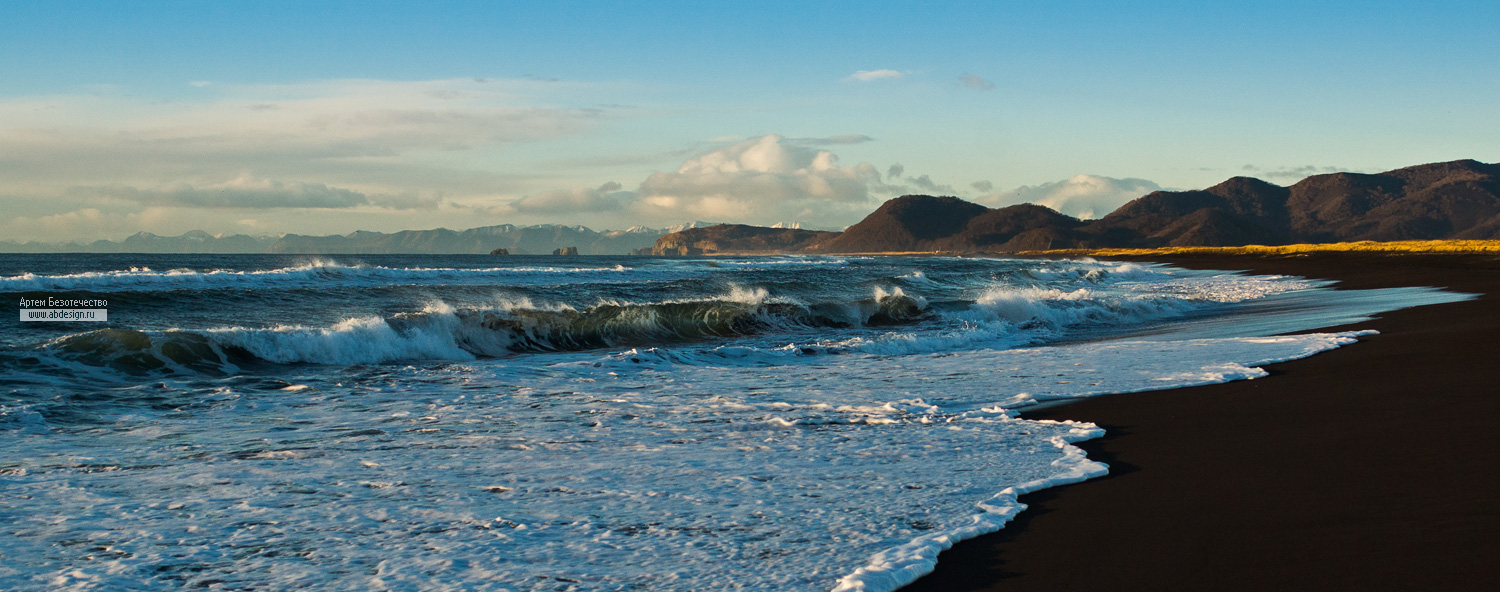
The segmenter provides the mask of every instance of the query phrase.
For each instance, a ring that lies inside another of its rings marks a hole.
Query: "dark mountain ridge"
[[[1238,177],[1201,191],[1155,192],[1131,202],[1084,228],[1086,233],[1114,239],[1098,246],[1121,247],[1271,245],[1369,240],[1382,241],[1478,238],[1499,238],[1500,212],[1500,166],[1467,160],[1409,167],[1378,174],[1337,173],[1311,176],[1285,188],[1255,179]]]
[[[1500,165],[1463,160],[1414,166],[1377,174],[1338,173],[1310,176],[1286,188],[1250,177],[1235,177],[1203,190],[1154,192],[1129,202],[1099,220],[1083,221],[1028,203],[994,210],[953,197],[909,195],[890,200],[860,222],[837,234],[809,241],[803,236],[774,249],[783,252],[831,253],[939,251],[952,252],[1006,252],[1070,248],[1145,248],[1171,246],[1240,246],[1373,240],[1500,239]],[[767,252],[767,234],[756,241],[754,249],[743,249],[731,240],[719,240],[717,252]],[[680,240],[670,233],[657,242],[658,246]]]
[[[992,209],[955,198],[912,195],[888,201],[859,223],[834,236],[806,247],[809,252],[845,253],[854,252],[1023,250],[1034,248],[1050,248],[1052,242],[1071,234],[1083,222],[1041,206],[1024,204],[998,209]]]

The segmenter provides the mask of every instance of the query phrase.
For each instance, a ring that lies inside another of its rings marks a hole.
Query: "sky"
[[[1029,201],[1082,217],[1097,217],[1150,190],[1203,188],[1241,174],[1287,185],[1313,173],[1370,172],[1463,158],[1500,162],[1500,2],[954,2],[934,4],[864,2],[0,2],[0,241],[118,239],[140,231],[173,236],[196,228],[216,234],[321,234],[501,224],[582,224],[599,230],[705,221],[843,228],[891,198],[908,193],[954,195],[995,207]]]

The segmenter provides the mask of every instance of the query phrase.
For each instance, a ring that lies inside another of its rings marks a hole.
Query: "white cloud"
[[[347,209],[367,206],[395,210],[435,209],[446,203],[441,194],[415,191],[370,194],[320,183],[287,182],[247,177],[241,177],[227,182],[195,185],[181,183],[165,187],[141,188],[120,184],[100,186],[74,186],[64,193],[67,198],[88,203],[97,203],[101,200],[151,206],[204,209],[261,209],[284,208],[307,209]]]
[[[1048,207],[1065,214],[1083,219],[1094,219],[1106,215],[1125,203],[1162,188],[1154,182],[1135,178],[1120,179],[1091,175],[1080,174],[1066,180],[1034,186],[1023,186],[1006,192],[988,195],[975,201],[993,207],[1001,207],[1022,203],[1032,203]]]
[[[971,74],[965,74],[958,78],[959,84],[965,87],[976,90],[991,90],[995,88],[994,83],[979,76]]]
[[[404,190],[457,188],[457,182],[442,182],[486,173],[457,152],[488,150],[505,145],[566,137],[588,131],[609,114],[608,110],[554,106],[553,95],[569,96],[570,83],[519,80],[477,82],[471,79],[421,81],[337,80],[301,84],[267,85],[214,84],[200,87],[201,94],[189,100],[163,101],[112,91],[91,94],[0,98],[0,190],[44,195],[76,184],[151,186],[166,180],[197,185],[252,172],[260,177],[336,183],[369,192],[397,193]],[[370,187],[368,179],[391,178],[392,168],[405,169],[399,182]],[[473,170],[453,171],[455,165]]]
[[[864,82],[874,81],[884,79],[897,79],[906,77],[906,73],[900,71],[889,69],[879,69],[875,70],[859,70],[849,76],[844,80]]]
[[[634,193],[621,191],[622,187],[618,182],[609,182],[595,188],[579,188],[551,191],[527,196],[512,202],[511,207],[518,212],[530,214],[578,214],[613,211],[621,208],[624,201],[634,197]]]
[[[450,205],[441,192],[408,190],[397,193],[383,194],[368,194],[367,198],[370,205],[391,210],[436,210],[446,205]]]
[[[820,224],[843,223],[850,211],[867,207],[870,200],[870,185],[880,183],[880,173],[868,163],[840,167],[834,153],[787,143],[782,136],[772,134],[754,138],[689,159],[675,172],[655,172],[640,184],[635,211],[660,219],[725,219],[767,223],[788,219],[808,220]]]
[[[21,135],[4,143],[39,142],[46,133],[63,146],[108,140],[125,143],[182,145],[186,148],[304,148],[334,156],[392,153],[418,149],[452,149],[490,142],[550,138],[585,128],[601,114],[598,110],[542,107],[512,89],[464,79],[408,82],[369,80],[340,80],[298,85],[216,85],[212,100],[185,102],[150,101],[128,95],[97,95],[27,98],[0,102],[0,128]],[[40,114],[35,109],[44,104],[52,108]]]
[[[148,205],[197,208],[239,208],[252,209],[275,208],[349,208],[369,204],[370,200],[365,194],[320,183],[285,183],[277,181],[241,178],[224,184],[200,187],[184,184],[158,189],[141,189],[124,185],[113,185],[98,187],[76,187],[69,191],[72,196],[86,198],[93,196],[109,198]]]
[[[0,192],[38,167],[55,167],[47,174],[71,182],[48,192],[21,189],[6,192],[13,218],[0,224],[12,238],[37,237],[53,240],[116,238],[143,230],[167,235],[198,229],[214,232],[266,231],[322,234],[442,226],[460,228],[501,223],[568,222],[604,229],[641,224],[663,226],[700,218],[765,225],[794,219],[814,228],[839,228],[862,219],[882,200],[908,188],[952,194],[951,188],[914,173],[896,185],[885,184],[879,169],[869,163],[841,164],[831,148],[874,141],[862,134],[807,137],[759,136],[713,146],[680,161],[680,166],[616,183],[546,191],[512,192],[474,169],[422,167],[465,156],[433,153],[445,146],[489,146],[507,116],[482,121],[493,105],[453,111],[400,109],[403,100],[430,106],[472,100],[462,92],[434,97],[420,90],[464,87],[412,85],[402,99],[374,101],[383,108],[340,110],[326,98],[284,99],[269,91],[239,97],[233,111],[216,103],[184,106],[177,121],[140,104],[135,116],[100,123],[75,105],[66,109],[82,118],[70,126],[50,115],[29,128],[20,124],[20,102],[0,100]],[[526,171],[531,186],[566,186],[541,171]],[[482,189],[455,192],[444,181]],[[532,120],[522,126],[541,126],[528,133],[544,134],[546,126]],[[21,143],[3,133],[8,129],[21,131]],[[438,179],[425,188],[410,180]],[[890,169],[896,176],[906,172],[898,165]],[[348,97],[352,106],[366,99]]]
[[[535,215],[574,214],[573,219],[595,212],[644,224],[667,225],[693,219],[713,219],[766,225],[793,219],[818,227],[840,227],[858,220],[875,207],[870,194],[884,190],[877,168],[865,162],[843,167],[831,151],[815,148],[820,145],[870,142],[866,135],[849,135],[826,138],[787,138],[772,134],[744,140],[701,153],[684,161],[675,171],[653,172],[632,191],[615,182],[596,187],[584,187],[533,194],[489,209],[493,212]]]

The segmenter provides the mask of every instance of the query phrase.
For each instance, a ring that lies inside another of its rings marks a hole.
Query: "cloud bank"
[[[489,81],[456,79],[421,81],[340,80],[280,85],[195,85],[192,97],[170,100],[150,100],[119,91],[75,95],[0,98],[0,174],[6,175],[6,191],[44,193],[77,184],[151,186],[164,180],[195,185],[236,178],[249,172],[259,177],[352,186],[386,192],[446,186],[476,174],[458,175],[440,162],[464,162],[463,158],[433,159],[431,155],[478,151],[506,145],[564,138],[589,131],[611,115],[608,109],[552,106],[550,97],[568,84],[525,80]]]
[[[366,194],[318,183],[287,183],[265,180],[257,181],[242,179],[215,187],[196,187],[185,184],[163,189],[141,189],[124,185],[114,185],[99,187],[76,187],[69,191],[71,195],[85,198],[95,196],[139,203],[146,205],[197,208],[242,208],[253,209],[276,208],[321,208],[334,209],[355,207],[371,203]]]
[[[107,87],[94,94],[0,98],[0,190],[14,217],[0,225],[13,239],[89,239],[126,230],[176,234],[195,228],[214,232],[256,230],[324,233],[498,223],[568,222],[600,226],[671,225],[694,219],[766,224],[798,222],[807,227],[839,228],[858,221],[885,199],[907,193],[971,196],[990,192],[993,186],[983,181],[958,188],[895,163],[878,170],[871,162],[841,163],[833,150],[875,141],[864,133],[792,138],[774,134],[708,141],[694,152],[660,151],[646,160],[635,156],[585,168],[641,166],[628,177],[569,188],[571,173],[533,164],[551,164],[540,154],[575,141],[625,112],[577,99],[589,87],[552,79],[462,79],[419,81],[339,80],[280,85],[182,84],[186,98],[153,101]],[[1076,215],[1101,215],[1115,204],[1156,186],[1145,181],[1079,177],[1069,181],[986,196],[990,202],[1036,201]],[[908,72],[880,69],[856,71],[848,80],[866,82],[904,78]],[[958,83],[977,90],[994,88],[989,81],[967,74]],[[661,167],[666,155],[680,163],[675,169]]]
[[[621,191],[622,187],[618,182],[608,182],[596,188],[578,188],[552,191],[526,196],[511,203],[511,207],[514,211],[528,214],[555,215],[608,212],[621,209],[626,201],[633,199],[635,194],[631,192]]]
[[[992,207],[1036,203],[1076,217],[1088,219],[1104,216],[1124,203],[1162,188],[1152,181],[1133,178],[1120,179],[1082,174],[1062,181],[991,193],[994,186],[990,181],[976,181],[963,190],[924,175],[909,174],[901,163],[889,164],[884,173],[868,162],[842,166],[834,153],[818,146],[869,141],[867,136],[854,135],[825,138],[788,138],[770,133],[725,145],[688,158],[674,171],[654,172],[629,191],[617,183],[532,194],[500,207],[497,212],[540,214],[602,214],[660,226],[694,219],[719,220],[761,225],[797,221],[810,228],[841,228],[860,220],[887,198],[905,194],[956,195]],[[973,191],[986,194],[975,199]]]
[[[790,138],[768,133],[689,157],[675,170],[652,173],[629,192],[614,181],[600,186],[544,192],[525,196],[498,210],[534,214],[572,214],[615,212],[632,220],[655,224],[671,224],[693,219],[726,220],[756,224],[796,221],[819,227],[843,227],[869,212],[875,193],[889,193],[878,170],[868,162],[842,167],[833,152],[815,147],[822,145],[859,143],[871,140],[863,135],[835,136],[831,138]]]

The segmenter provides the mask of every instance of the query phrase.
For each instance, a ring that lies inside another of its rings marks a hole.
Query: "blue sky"
[[[1499,161],[1500,6],[1493,2],[1155,3],[1052,2],[911,3],[626,3],[40,2],[0,4],[0,207],[0,238],[49,240],[182,232],[321,233],[506,223],[581,223],[597,228],[671,224],[697,219],[839,227],[856,221],[882,200],[907,192],[952,194],[993,205],[1035,200],[1075,215],[1097,215],[1151,188],[1200,188],[1243,173],[1287,185],[1310,173],[1337,170],[1369,172],[1460,157]]]

